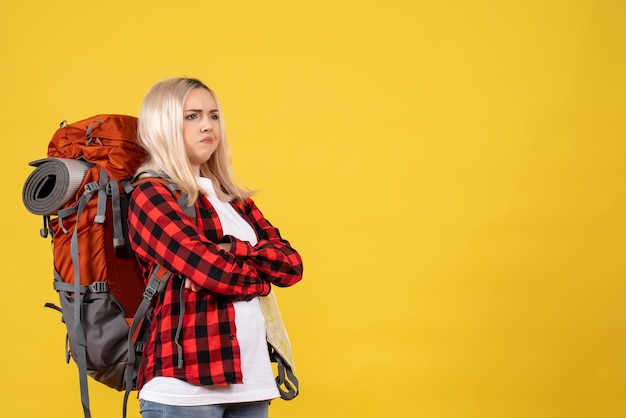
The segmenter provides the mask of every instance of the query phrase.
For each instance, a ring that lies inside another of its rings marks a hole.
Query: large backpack
[[[119,391],[125,391],[122,415],[126,416],[126,404],[130,391],[135,389],[141,354],[147,338],[152,301],[164,288],[172,273],[162,268],[155,269],[146,286],[127,237],[128,198],[136,184],[147,179],[133,181],[133,176],[147,154],[136,142],[137,119],[131,116],[119,115],[98,115],[75,123],[63,122],[49,143],[47,158],[29,163],[36,168],[26,179],[22,195],[24,204],[31,213],[43,216],[42,237],[51,237],[53,245],[54,287],[59,295],[60,307],[50,303],[45,304],[60,311],[67,330],[66,345],[66,361],[74,360],[78,367],[82,405],[85,418],[91,418],[87,376]],[[278,364],[277,386],[283,399],[293,399],[298,393],[298,381],[293,372],[293,364],[288,339],[271,339],[273,329],[283,325],[277,310],[265,309],[267,321],[270,359]],[[195,208],[186,204],[185,196],[169,178],[150,171],[147,176],[166,185],[191,221],[195,220]],[[276,302],[271,296],[263,306]]]
[[[60,307],[50,303],[45,305],[60,310],[67,329],[66,348],[66,361],[72,358],[78,367],[82,401],[85,418],[90,416],[87,376],[118,390],[126,390],[128,385],[124,377],[129,359],[128,345],[130,325],[144,296],[145,285],[138,264],[127,240],[127,219],[128,197],[133,188],[131,180],[146,154],[136,142],[137,120],[133,116],[117,115],[98,115],[75,123],[63,122],[49,143],[48,158],[31,162],[35,169],[26,180],[23,191],[24,205],[33,213],[43,216],[44,224],[40,234],[44,237],[50,235],[53,243],[54,287],[59,295]],[[140,355],[145,332],[137,330],[132,337],[136,352],[133,357]]]

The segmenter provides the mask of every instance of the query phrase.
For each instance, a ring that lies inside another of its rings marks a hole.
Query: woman
[[[183,191],[189,205],[195,208],[195,219],[185,214],[175,195],[162,181],[146,179],[133,191],[129,207],[129,235],[146,281],[156,267],[161,266],[174,273],[164,292],[157,298],[149,343],[145,348],[138,383],[142,418],[167,417],[267,417],[270,400],[279,396],[268,354],[263,318],[258,297],[269,294],[271,286],[291,286],[302,278],[302,262],[300,256],[265,218],[250,198],[251,193],[238,187],[233,180],[220,108],[214,92],[197,79],[175,78],[156,84],[146,95],[139,117],[138,138],[150,157],[138,171],[151,170],[168,177]]]

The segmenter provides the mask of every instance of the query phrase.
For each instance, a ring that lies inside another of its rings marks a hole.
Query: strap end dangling
[[[47,238],[49,234],[49,217],[47,216],[43,216],[43,228],[40,229],[40,236],[43,238]]]

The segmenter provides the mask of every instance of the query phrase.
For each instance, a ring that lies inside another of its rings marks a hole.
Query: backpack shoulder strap
[[[149,280],[144,292],[142,300],[134,316],[129,329],[128,338],[128,362],[126,367],[124,376],[125,384],[125,392],[123,402],[123,418],[127,417],[127,406],[129,395],[133,388],[135,375],[136,370],[139,366],[135,348],[135,336],[139,331],[153,303],[154,297],[165,289],[167,283],[173,273],[158,265],[157,265],[152,272]],[[186,194],[177,185],[172,179],[164,174],[150,170],[139,173],[132,182],[133,188],[144,182],[155,181],[164,185],[170,190],[185,213],[194,224],[196,223],[196,215],[194,205],[187,205]],[[183,358],[179,350],[179,361]],[[182,327],[179,322],[179,329]],[[180,320],[182,321],[182,312]]]
[[[137,174],[132,182],[134,187],[142,183],[150,181],[156,181],[166,186],[174,196],[186,215],[191,219],[194,224],[196,223],[196,216],[195,205],[187,205],[187,195],[170,177],[163,173],[152,170],[146,170]]]
[[[157,265],[153,271],[144,292],[142,300],[131,323],[128,335],[128,362],[126,367],[124,376],[125,380],[125,391],[123,403],[123,418],[126,418],[127,412],[127,404],[129,396],[134,384],[135,370],[137,365],[137,358],[135,350],[135,335],[138,331],[152,305],[152,302],[155,296],[164,290],[172,274],[171,272]]]

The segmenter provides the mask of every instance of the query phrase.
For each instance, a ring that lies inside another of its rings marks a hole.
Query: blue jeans
[[[244,403],[195,406],[178,406],[166,405],[148,401],[140,400],[140,408],[142,418],[268,418],[269,401],[250,402]]]

